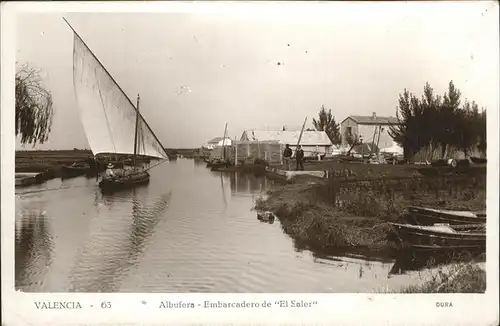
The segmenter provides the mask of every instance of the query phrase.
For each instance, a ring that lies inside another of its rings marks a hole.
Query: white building
[[[390,127],[399,124],[397,118],[393,117],[387,117],[377,116],[375,112],[373,112],[372,116],[349,116],[341,122],[342,147],[348,147],[347,140],[347,135],[356,136],[364,143],[372,144],[377,148],[385,149],[386,148],[393,148],[394,142],[392,138],[389,134]]]
[[[216,137],[211,140],[207,142],[208,143],[204,145],[205,148],[210,149],[214,149],[215,147],[230,146],[232,145],[232,142],[230,138],[228,137],[225,138],[225,142],[224,139],[224,137]]]

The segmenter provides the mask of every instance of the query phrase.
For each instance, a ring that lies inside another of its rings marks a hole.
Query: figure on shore
[[[293,154],[291,149],[289,146],[289,144],[286,144],[283,154],[284,164],[284,170],[288,171],[289,169],[290,171],[290,162],[292,155]]]
[[[300,170],[303,171],[304,169],[304,152],[301,147],[302,146],[298,145],[295,157],[296,157],[296,170]]]

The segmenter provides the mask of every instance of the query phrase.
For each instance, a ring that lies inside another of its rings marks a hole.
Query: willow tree
[[[15,134],[19,137],[22,144],[33,144],[34,147],[37,143],[42,144],[47,140],[51,130],[53,114],[53,107],[52,94],[43,86],[40,74],[40,70],[24,65],[17,70],[15,77]]]
[[[331,109],[327,111],[323,105],[318,114],[318,121],[313,117],[313,125],[317,131],[325,131],[332,143],[337,145],[341,143],[340,127],[331,113]]]

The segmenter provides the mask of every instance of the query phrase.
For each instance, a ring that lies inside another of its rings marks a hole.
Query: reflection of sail
[[[75,32],[74,36],[73,65],[74,87],[78,105],[81,122],[93,154],[106,153],[134,154],[134,145],[136,118],[136,108],[82,40]],[[138,154],[164,159],[168,159],[166,152],[140,113],[139,115],[139,126],[141,138]]]
[[[133,200],[133,208],[132,212],[133,218],[133,222],[130,237],[129,263],[133,262],[142,251],[146,243],[146,240],[152,235],[153,231],[159,220],[161,215],[169,204],[171,196],[171,192],[158,198],[150,205],[145,206],[135,197]]]
[[[43,278],[52,262],[51,250],[52,251],[53,240],[48,230],[47,221],[45,217],[40,214],[29,215],[23,218],[20,222],[20,226],[16,228],[16,232],[15,239],[16,243],[15,248],[15,282],[16,288],[20,288],[29,291],[31,290],[25,287],[35,283],[42,283],[42,280],[37,280],[38,277]]]
[[[154,200],[151,204],[145,203],[137,198],[136,189],[132,189],[131,194],[131,203],[129,198],[121,205],[131,204],[131,208],[132,222],[126,226],[129,230],[127,238],[113,240],[114,248],[109,248],[109,243],[105,243],[101,245],[95,243],[95,234],[82,253],[78,256],[79,260],[75,266],[75,270],[71,274],[74,278],[72,282],[73,290],[84,292],[113,292],[117,291],[123,279],[129,271],[137,262],[146,245],[148,240],[154,232],[155,227],[161,218],[170,201],[171,194],[169,193]],[[117,200],[120,198],[103,196],[106,202],[105,205],[112,204],[113,199]],[[98,267],[89,272],[86,271],[89,265]],[[96,260],[92,265],[89,260]],[[112,228],[120,224],[112,224]],[[123,223],[130,223],[127,220]],[[100,238],[107,242],[104,238]]]

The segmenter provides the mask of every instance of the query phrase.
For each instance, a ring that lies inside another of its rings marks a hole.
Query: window
[[[346,130],[346,134],[350,136],[352,136],[352,127],[347,127]]]

